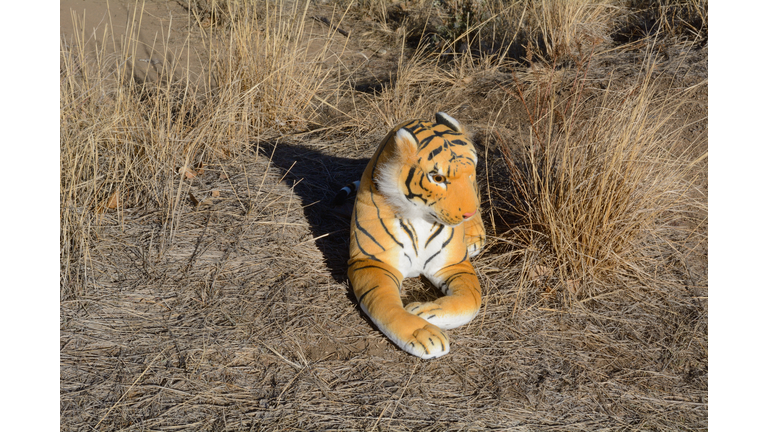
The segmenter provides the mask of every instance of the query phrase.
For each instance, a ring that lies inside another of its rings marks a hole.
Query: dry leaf
[[[106,205],[106,208],[110,209],[114,209],[118,207],[119,203],[119,191],[115,191],[110,197]]]
[[[184,166],[179,169],[179,174],[181,174],[185,175],[187,179],[191,179],[195,177],[197,175],[195,171],[185,166]]]
[[[576,279],[568,279],[565,284],[567,289],[573,294],[577,294],[579,292],[580,284],[580,280]]]
[[[200,203],[192,193],[193,192],[189,192],[189,196],[191,201],[194,206],[198,206],[199,204]]]
[[[553,275],[553,269],[549,267],[541,265],[537,265],[531,268],[529,273],[531,278],[535,278],[546,277]]]
[[[201,162],[200,162],[196,165],[195,170],[196,174],[198,175],[202,175],[204,172],[204,164]]]

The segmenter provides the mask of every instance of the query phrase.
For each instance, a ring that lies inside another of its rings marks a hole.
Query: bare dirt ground
[[[498,149],[493,116],[502,112],[508,139],[523,152],[524,142],[518,126],[529,117],[524,105],[498,88],[513,81],[511,71],[498,70],[466,76],[457,82],[466,98],[443,108],[472,129],[481,155],[485,216],[492,242],[474,262],[484,291],[484,304],[478,317],[468,325],[450,332],[452,353],[435,361],[422,361],[399,350],[375,329],[358,307],[346,278],[348,220],[329,205],[339,187],[357,178],[388,125],[382,124],[370,134],[335,136],[309,132],[253,142],[253,150],[204,168],[178,186],[180,205],[174,215],[144,207],[102,213],[89,252],[86,284],[62,286],[60,317],[60,417],[62,430],[517,430],[522,431],[707,430],[708,403],[708,294],[706,209],[679,223],[695,235],[676,235],[656,259],[653,286],[627,277],[602,295],[572,300],[529,272],[541,260],[537,250],[523,249],[503,235],[516,221],[491,194],[506,170]],[[70,9],[80,15],[95,47],[101,43],[105,21],[120,35],[141,17],[135,79],[153,81],[160,63],[172,60],[204,74],[205,32],[214,30],[193,21],[183,1],[146,1],[142,16],[131,1],[113,1],[108,10],[101,1],[61,0],[61,33],[66,41],[73,30]],[[354,36],[334,35],[329,57],[338,53],[353,72],[349,85],[364,96],[382,88],[413,48],[401,49],[396,32],[353,8],[340,27]],[[707,152],[707,45],[666,44],[660,48],[656,79],[668,89],[693,88],[667,127],[681,132],[682,144]],[[624,48],[592,65],[595,92],[609,84],[619,87],[633,83],[645,52]],[[327,34],[328,26],[312,17],[334,17],[334,2],[311,2],[306,20],[312,34]],[[435,296],[427,281],[407,280],[405,298]],[[706,159],[690,192],[707,201]]]

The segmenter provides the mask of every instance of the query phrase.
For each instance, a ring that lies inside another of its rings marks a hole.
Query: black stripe
[[[380,214],[380,208],[376,202],[375,197],[371,189],[371,201],[376,209],[377,213],[377,218],[382,227],[387,235],[401,248],[405,246],[400,242],[399,242],[389,230]]]
[[[438,136],[434,135],[429,135],[431,136],[426,137],[421,141],[418,143],[418,147],[419,151],[420,151],[429,146],[432,142]]]
[[[457,278],[463,275],[474,275],[474,273],[470,272],[459,272],[451,274],[448,278],[444,283],[445,285],[449,285]]]
[[[445,226],[441,224],[437,230],[429,237],[425,245],[425,249],[429,244],[429,243],[441,233],[444,227]]]
[[[413,134],[416,139],[417,143],[419,141],[416,135],[426,130],[424,123],[418,120],[414,120],[407,124],[403,127],[407,130],[412,134]]]
[[[423,172],[422,172],[420,176],[418,184],[419,188],[423,191],[428,192],[428,189],[424,186],[424,182],[426,177]],[[430,197],[431,195],[431,193],[426,196]]]
[[[444,131],[439,129],[443,129],[436,125],[432,125],[434,126],[431,129],[432,133],[436,136],[442,137],[445,136],[454,136],[458,137],[462,135],[456,131],[452,130],[451,128],[445,127]]]
[[[446,130],[438,130],[441,129],[433,125],[431,132],[434,137],[440,137],[448,141],[450,141],[446,137],[451,138],[449,137],[454,137],[459,138],[455,141],[463,141],[462,134],[452,130],[446,127]]]
[[[452,274],[443,284],[441,288],[441,290],[445,293],[447,293],[447,289],[451,286],[450,285],[454,280],[460,276],[465,275],[475,275],[476,278],[476,274],[469,272],[460,272],[458,273]],[[471,285],[466,285],[472,287],[472,289],[481,294],[481,293],[480,289],[476,287]]]
[[[442,252],[443,250],[441,249],[434,254],[428,258],[424,264],[423,269],[426,269],[426,267],[430,261]]]
[[[429,354],[427,347],[422,343],[421,342],[417,340],[416,342],[418,342],[420,346],[421,345],[425,352],[425,354]]]
[[[386,273],[386,276],[390,278],[395,284],[397,287],[399,291],[400,287],[400,279],[399,279],[390,271],[382,267],[375,265],[365,265],[367,266],[358,267],[353,270],[356,272],[361,270],[373,268],[378,269]]]
[[[355,236],[355,240],[359,250],[368,258],[372,260],[381,262],[381,260],[372,254],[367,252],[361,245],[357,236]]]
[[[440,146],[430,152],[427,158],[428,161],[430,161],[436,156],[442,152],[445,146],[445,145],[441,146]]]
[[[414,227],[411,221],[409,220],[405,220],[405,222],[409,228],[413,231],[414,235],[414,244],[416,249],[420,249],[419,244],[418,232]]]
[[[382,251],[386,250],[370,233],[361,226],[357,217],[355,217],[355,223],[357,230],[361,232],[371,239]],[[358,246],[359,244],[359,239],[358,241]]]
[[[405,183],[406,187],[408,190],[408,194],[405,195],[407,199],[411,200],[414,198],[418,198],[422,200],[426,205],[427,201],[422,195],[413,193],[411,189],[411,182],[413,181],[413,177],[415,172],[415,168],[411,167],[409,171],[408,176]]]
[[[400,224],[402,229],[404,230],[411,240],[411,244],[417,257],[418,255],[418,240],[414,231],[413,230],[412,226],[409,227],[407,222],[402,219],[399,219]]]
[[[364,293],[358,298],[358,302],[361,303],[362,303],[364,297],[374,290],[380,287],[380,285],[377,285],[375,286]]]
[[[470,143],[467,141],[462,139],[458,139],[456,140],[450,140],[452,141],[445,140],[452,146],[466,146]]]
[[[451,228],[451,234],[447,240],[442,244],[442,249],[443,249],[451,242],[455,232],[455,228]]]
[[[460,155],[454,152],[452,152],[452,156],[449,160],[448,162],[450,163],[454,163],[458,160],[464,160],[468,161],[468,165],[475,166],[475,162],[474,159],[465,155]]]

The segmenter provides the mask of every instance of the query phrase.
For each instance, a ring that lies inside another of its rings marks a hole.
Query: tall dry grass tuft
[[[659,255],[658,247],[671,241],[670,231],[695,208],[703,205],[691,197],[692,170],[707,154],[695,155],[679,145],[681,128],[669,129],[670,120],[684,99],[681,94],[660,93],[653,80],[653,64],[649,63],[636,84],[628,89],[619,91],[608,88],[601,97],[587,104],[582,101],[581,80],[577,79],[569,96],[558,100],[555,88],[548,83],[538,83],[549,91],[539,92],[538,109],[526,106],[530,115],[529,142],[522,160],[514,160],[509,150],[504,150],[505,160],[512,174],[521,224],[512,232],[528,249],[540,251],[541,261],[529,268],[528,277],[556,277],[562,287],[581,297],[599,294],[609,282],[620,276],[634,279],[646,277]],[[522,98],[523,89],[515,89]]]
[[[338,92],[338,85],[332,82],[333,70],[323,66],[322,62],[327,55],[330,37],[325,42],[315,46],[309,42],[306,27],[308,2],[293,2],[290,7],[280,2],[267,6],[258,14],[251,10],[244,11],[238,20],[233,20],[232,29],[214,65],[213,74],[217,87],[240,106],[238,122],[251,125],[256,133],[271,131],[278,133],[296,130],[304,130],[312,125],[320,110],[336,110],[326,99]]]
[[[561,0],[544,2],[528,0],[510,2],[501,0],[478,2],[465,0],[451,2],[444,7],[448,13],[442,19],[443,23],[438,32],[454,50],[461,53],[469,49],[480,54],[488,54],[500,61],[511,59],[519,61],[526,59],[529,63],[533,60],[560,64],[570,60],[585,48],[600,44],[607,46],[611,41],[611,28],[622,9],[613,2],[589,0]]]
[[[226,26],[236,22],[252,13],[252,8],[256,4],[252,2],[229,0],[187,0],[186,4],[182,4],[189,12],[197,25],[202,28],[208,28],[220,26]]]
[[[522,21],[527,22],[528,40],[539,42],[535,45],[530,43],[529,49],[533,48],[533,54],[540,59],[559,60],[567,60],[576,56],[580,51],[594,45],[608,42],[611,25],[617,14],[619,8],[607,1],[581,0],[560,0],[547,2],[529,1],[523,2],[523,11],[514,11],[519,13]]]
[[[412,57],[408,58],[401,54],[396,73],[391,77],[391,81],[381,91],[371,95],[366,94],[358,95],[362,104],[360,111],[356,116],[362,124],[362,128],[370,130],[393,127],[404,120],[416,118],[431,118],[435,112],[446,109],[445,107],[450,101],[447,94],[450,87],[447,83],[448,79],[445,71],[439,68],[436,60],[428,58],[424,50],[418,50]]]
[[[89,44],[81,20],[74,16],[75,39],[61,41],[60,112],[61,168],[61,294],[66,297],[81,295],[87,281],[94,242],[106,215],[123,224],[125,215],[140,207],[147,211],[159,211],[167,240],[173,237],[180,203],[186,198],[184,179],[189,180],[217,160],[249,149],[254,140],[273,139],[281,134],[309,128],[319,111],[330,107],[327,101],[338,89],[329,70],[318,67],[329,42],[319,41],[313,53],[308,50],[309,40],[304,27],[307,3],[294,2],[290,8],[282,2],[277,2],[262,10],[260,5],[239,3],[224,10],[237,11],[226,37],[215,41],[211,35],[206,41],[209,58],[202,60],[203,68],[210,66],[201,76],[181,68],[181,52],[173,52],[162,42],[152,49],[167,60],[154,64],[156,77],[144,80],[137,52],[139,23],[129,27],[125,35],[115,35],[107,26],[94,50]]]
[[[93,243],[105,212],[115,212],[121,221],[126,209],[141,205],[164,206],[173,200],[174,170],[190,162],[203,145],[189,134],[190,129],[196,121],[199,103],[194,97],[196,90],[189,81],[184,82],[173,78],[174,70],[163,62],[157,83],[141,82],[136,79],[140,65],[136,52],[138,25],[129,27],[124,38],[118,40],[107,26],[96,49],[91,49],[86,38],[82,22],[73,16],[76,32],[73,40],[61,40],[60,130],[61,258],[62,295],[69,296],[80,294],[87,281]]]
[[[617,31],[617,38],[623,42],[633,41],[648,37],[672,37],[701,43],[705,43],[708,38],[708,0],[631,0],[625,4],[629,12],[624,16],[623,27]]]

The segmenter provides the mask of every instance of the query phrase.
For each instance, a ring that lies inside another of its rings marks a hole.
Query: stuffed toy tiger
[[[476,174],[477,154],[464,129],[456,120],[444,113],[438,111],[435,123],[413,120],[401,124],[388,133],[369,162],[359,184],[352,216],[348,275],[361,308],[385,335],[406,352],[425,359],[439,357],[449,352],[449,338],[443,330],[465,325],[476,316],[481,304],[481,288],[469,258],[478,255],[485,243],[485,229],[481,219]],[[431,302],[411,303],[404,307],[400,295],[401,283],[404,277],[416,277],[423,274],[446,295]]]

